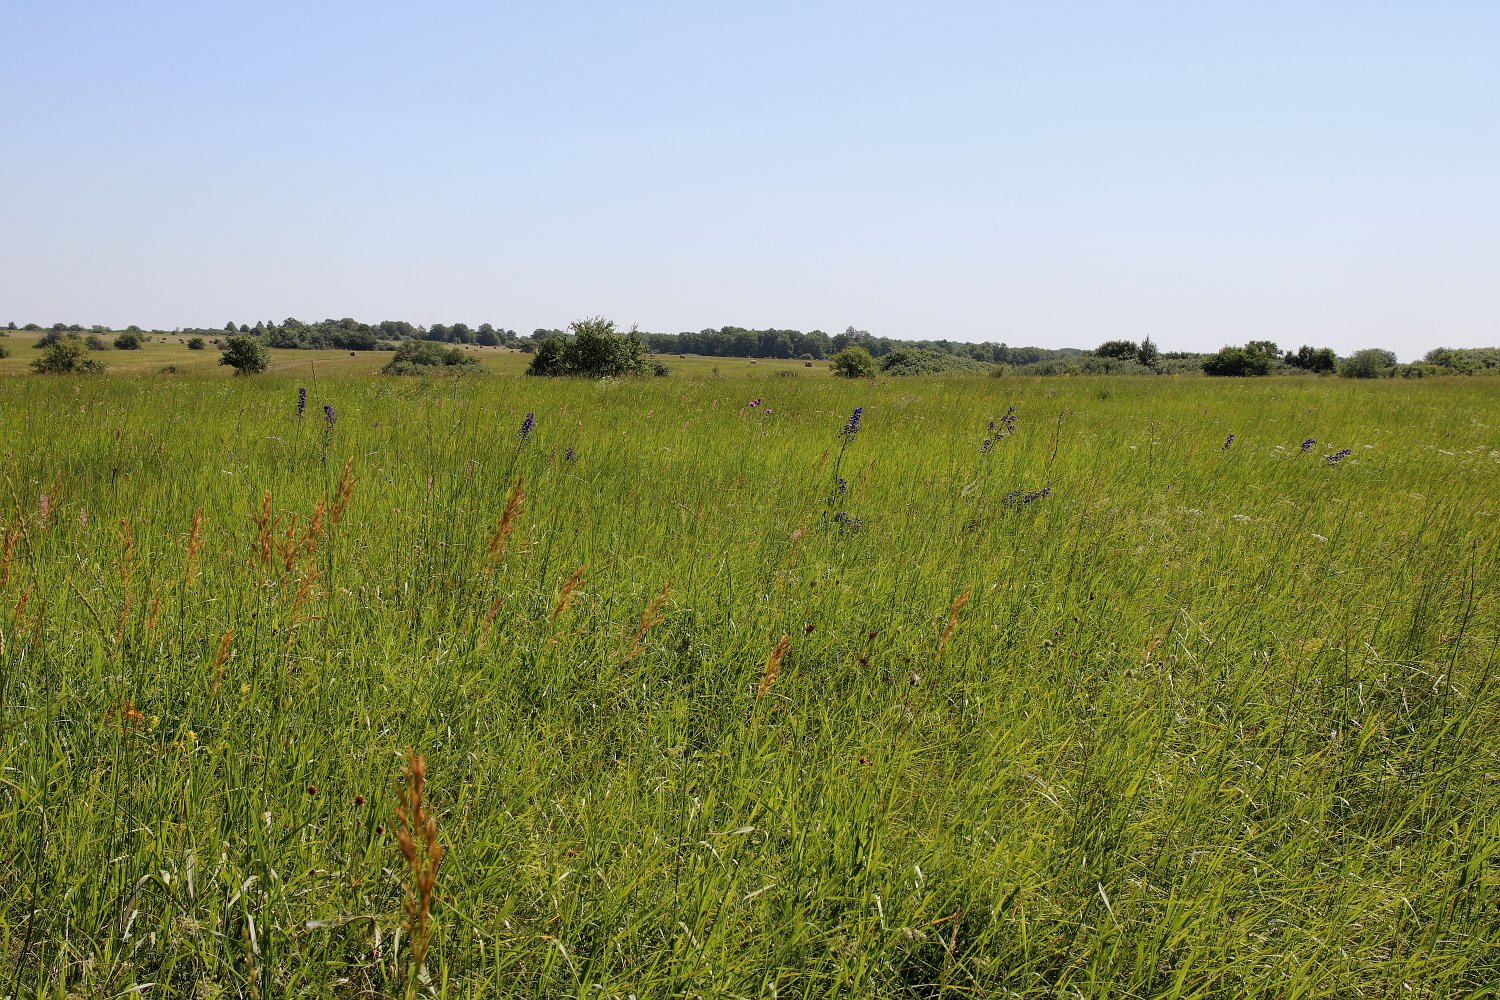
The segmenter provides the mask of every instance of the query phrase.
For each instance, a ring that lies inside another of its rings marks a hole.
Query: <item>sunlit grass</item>
[[[1463,381],[1360,385],[1327,380],[916,380],[869,383],[777,377],[741,361],[702,359],[670,379],[601,383],[522,379],[519,355],[489,378],[455,382],[316,376],[12,379],[4,382],[5,561],[0,603],[0,996],[147,995],[740,996],[1486,996],[1500,981],[1500,695],[1492,682],[1500,627],[1500,445],[1493,392]],[[410,962],[395,808],[408,747],[425,756],[426,794],[441,845],[425,973]],[[1015,405],[1018,431],[982,454],[987,423]],[[839,431],[856,405],[864,417],[838,468]]]

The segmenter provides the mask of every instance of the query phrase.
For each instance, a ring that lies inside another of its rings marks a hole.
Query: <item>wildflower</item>
[[[336,420],[335,411],[331,404],[324,404],[323,408],[325,421],[328,426],[332,427]]]
[[[1235,434],[1229,434],[1226,439],[1222,447],[1222,450],[1229,450],[1235,439]]]
[[[845,511],[839,510],[833,517],[833,521],[844,529],[852,533],[860,530],[863,524],[862,519],[851,515]]]
[[[1300,446],[1302,452],[1309,452],[1317,442],[1315,438],[1310,437],[1303,441]]]
[[[756,398],[749,401],[748,406],[751,408],[755,408],[760,406],[761,402],[761,398]]]
[[[848,489],[848,484],[847,479],[840,477],[837,480],[837,493],[840,495],[846,494]]]
[[[1352,454],[1352,449],[1346,448],[1334,454],[1326,457],[1328,464],[1337,464],[1345,458]]]
[[[535,421],[534,412],[527,411],[519,430],[519,435],[520,441],[524,444],[533,430]]]
[[[1050,486],[1046,486],[1036,491],[1023,491],[1019,490],[1006,494],[1002,501],[1006,506],[1017,507],[1029,504],[1050,496],[1052,491]]]
[[[566,449],[564,456],[564,460],[569,463],[577,462],[578,456],[573,446]]]
[[[365,803],[365,797],[361,794],[356,794],[353,801],[356,807],[362,807]]]
[[[990,452],[996,443],[1013,433],[1015,428],[1015,408],[1013,404],[1008,409],[1005,415],[1001,417],[999,421],[992,419],[988,422],[987,431],[987,436],[981,445],[981,453],[986,454]]]
[[[297,417],[300,421],[303,417],[307,401],[307,389],[304,387],[299,387],[298,392],[297,413]]]
[[[854,438],[860,430],[862,414],[862,407],[856,407],[843,428],[840,432],[840,436],[844,439],[846,443]]]

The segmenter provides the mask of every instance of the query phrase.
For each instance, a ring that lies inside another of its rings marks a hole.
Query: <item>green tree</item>
[[[1295,352],[1288,351],[1282,360],[1289,366],[1316,373],[1331,372],[1337,369],[1337,357],[1330,348],[1314,348],[1308,345],[1303,345]]]
[[[851,378],[875,377],[877,371],[875,363],[868,350],[857,344],[851,344],[834,354],[830,361],[830,365],[835,376]]]
[[[113,341],[113,346],[119,350],[135,350],[139,349],[142,343],[142,339],[139,333],[126,331],[117,335]]]
[[[1156,369],[1161,357],[1159,349],[1150,338],[1146,337],[1141,341],[1137,354],[1137,359],[1140,364],[1151,369]]]
[[[1097,347],[1093,353],[1100,357],[1109,358],[1135,360],[1139,355],[1140,348],[1135,342],[1128,340],[1110,340]]]
[[[1370,379],[1392,376],[1398,360],[1395,354],[1387,350],[1371,348],[1358,351],[1345,360],[1339,369],[1340,376],[1348,378]]]
[[[236,375],[250,375],[264,372],[269,365],[270,357],[268,348],[257,338],[244,336],[233,336],[223,338],[222,354],[219,363],[234,368]]]
[[[650,374],[653,370],[643,343],[634,329],[629,335],[617,333],[612,321],[597,316],[575,321],[570,325],[571,341],[550,337],[542,340],[528,368],[528,375],[569,375],[600,378]]]

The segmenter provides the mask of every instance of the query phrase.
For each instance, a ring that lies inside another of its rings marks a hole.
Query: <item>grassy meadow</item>
[[[489,378],[458,381],[366,377],[389,356],[286,358],[264,377],[232,379],[207,350],[176,376],[0,379],[4,533],[0,572],[0,997],[1472,997],[1500,988],[1500,415],[1494,386],[1465,380],[919,379],[850,383],[790,364],[689,358],[670,379],[602,383],[520,378],[524,355],[504,355]],[[422,816],[398,813],[409,747],[424,757]],[[190,352],[152,344],[142,373]],[[31,359],[12,339],[8,371]]]

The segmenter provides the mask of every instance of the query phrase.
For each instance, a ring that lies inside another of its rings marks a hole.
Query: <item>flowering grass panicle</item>
[[[396,838],[407,868],[404,905],[411,960],[411,972],[414,978],[423,974],[431,933],[430,916],[436,877],[443,853],[438,837],[436,817],[428,810],[425,798],[425,756],[409,750],[403,772],[398,804],[395,813],[398,826]]]
[[[790,646],[789,635],[783,634],[776,646],[770,651],[757,692],[757,698],[763,697],[768,693],[780,673],[782,664]]]

